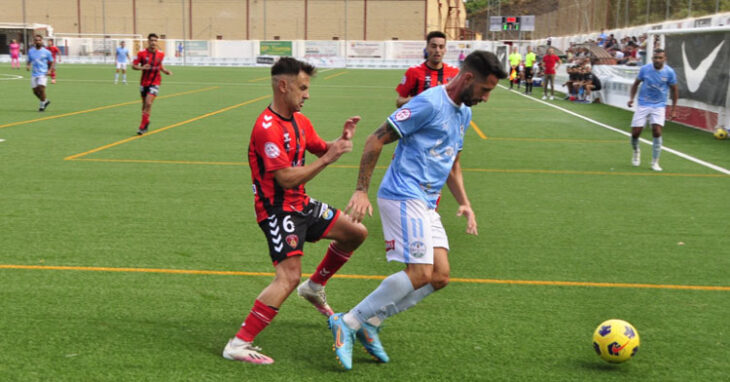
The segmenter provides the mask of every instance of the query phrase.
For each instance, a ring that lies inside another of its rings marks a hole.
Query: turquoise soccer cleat
[[[338,313],[328,317],[328,322],[334,338],[334,342],[333,349],[340,364],[347,370],[352,370],[352,351],[355,335],[355,331],[349,328],[345,323],[343,319],[344,313]]]
[[[382,363],[388,363],[389,358],[383,347],[378,335],[380,328],[368,323],[363,323],[361,329],[357,331],[356,336],[365,349],[373,358]]]

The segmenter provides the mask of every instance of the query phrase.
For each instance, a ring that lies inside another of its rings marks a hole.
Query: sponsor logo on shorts
[[[289,234],[291,235],[287,235],[285,241],[286,239],[287,244],[292,248],[296,248],[298,244],[298,239],[297,235],[293,234]]]
[[[426,252],[426,247],[424,243],[420,241],[415,241],[410,244],[409,248],[412,256],[416,258],[420,258],[424,256]]]
[[[395,240],[385,240],[385,248],[386,252],[387,252],[395,250]]]
[[[277,145],[271,142],[267,142],[266,144],[265,142],[265,152],[268,158],[276,158],[280,155],[280,151]]]
[[[410,118],[411,114],[410,110],[406,108],[403,108],[396,112],[395,117],[396,121],[404,121]]]
[[[334,212],[332,209],[328,208],[327,208],[322,212],[321,217],[321,218],[325,220],[329,220],[333,218],[334,214]]]

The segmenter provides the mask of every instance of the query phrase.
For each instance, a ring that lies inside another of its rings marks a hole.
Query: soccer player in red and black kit
[[[455,78],[460,69],[442,62],[446,52],[446,36],[443,32],[437,31],[432,31],[427,36],[427,44],[426,48],[427,60],[420,65],[410,67],[406,72],[401,82],[396,88],[398,95],[396,105],[399,108],[406,103],[414,96],[432,87],[448,83],[451,79]]]
[[[51,38],[48,42],[48,46],[47,49],[51,52],[53,59],[54,63],[59,62],[61,62],[59,52],[60,54],[60,52],[59,48],[54,45],[54,42]],[[51,83],[54,84],[56,83],[56,66],[55,63],[50,71],[51,81]]]
[[[334,313],[326,301],[324,286],[368,236],[366,226],[351,220],[334,207],[311,198],[305,193],[305,183],[313,178],[327,166],[338,160],[341,155],[352,150],[351,140],[360,117],[352,117],[346,120],[341,138],[328,142],[320,138],[307,117],[299,112],[309,95],[310,77],[314,75],[315,67],[290,57],[282,57],[271,67],[273,101],[258,117],[253,127],[248,152],[248,158],[252,177],[257,221],[268,243],[269,253],[275,269],[275,278],[257,297],[250,312],[235,337],[230,340],[223,351],[223,358],[256,364],[271,364],[273,359],[261,353],[259,348],[253,345],[254,338],[273,320],[282,304],[294,289],[327,317]],[[332,240],[324,257],[314,273],[297,287],[301,279],[301,261],[305,241],[314,242],[323,238]],[[305,165],[305,150],[320,158]]]
[[[153,102],[159,91],[159,86],[161,82],[161,72],[172,76],[172,72],[166,69],[163,64],[164,52],[157,50],[158,36],[151,32],[148,36],[148,44],[147,49],[139,51],[137,56],[133,63],[132,68],[135,70],[143,70],[140,83],[140,91],[142,99],[142,119],[136,135],[142,135],[148,131],[151,107]]]

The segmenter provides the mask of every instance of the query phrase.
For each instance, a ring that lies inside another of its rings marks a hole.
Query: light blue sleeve
[[[44,54],[47,61],[53,61],[53,57],[50,51],[45,49],[44,50]]]
[[[677,80],[676,73],[673,69],[670,68],[670,73],[669,82],[668,80],[669,85],[673,85],[677,84]]]
[[[424,126],[432,119],[432,115],[434,111],[434,107],[428,98],[422,95],[418,95],[412,99],[406,104],[399,109],[395,111],[388,117],[387,121],[402,138],[414,133]]]

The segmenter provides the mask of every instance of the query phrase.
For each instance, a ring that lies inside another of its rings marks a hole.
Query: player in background
[[[547,51],[547,54],[542,58],[542,62],[544,70],[543,93],[542,99],[545,100],[547,99],[547,91],[548,83],[550,86],[550,95],[549,99],[554,101],[554,81],[557,67],[560,65],[560,58],[554,54],[554,50],[551,46]]]
[[[530,95],[532,94],[534,67],[534,65],[537,60],[535,53],[533,51],[531,46],[527,46],[527,52],[524,59],[524,75],[526,87],[525,94]]]
[[[157,50],[158,36],[154,33],[148,34],[148,44],[147,48],[140,51],[133,63],[132,68],[135,70],[142,70],[142,75],[140,81],[140,91],[142,99],[142,118],[136,135],[142,135],[148,131],[150,120],[150,115],[152,104],[159,91],[159,86],[161,82],[161,72],[172,76],[172,72],[166,69],[163,64],[164,52]]]
[[[648,119],[652,127],[653,145],[651,169],[655,171],[663,171],[659,164],[659,159],[662,147],[662,130],[665,122],[666,104],[669,89],[671,88],[672,105],[670,115],[670,120],[676,117],[676,106],[679,94],[675,70],[665,64],[666,57],[663,49],[655,49],[652,58],[652,63],[642,66],[636,79],[631,88],[630,99],[627,104],[630,109],[639,86],[643,81],[638,99],[638,105],[631,122],[632,130],[631,143],[633,150],[632,165],[640,166],[640,158],[639,137]]]
[[[519,66],[522,61],[522,55],[518,51],[518,47],[513,47],[512,52],[508,57],[510,64],[511,68],[510,75],[510,90],[512,90],[515,82],[519,86],[516,88],[520,89],[520,75]]]
[[[352,151],[352,139],[359,117],[351,117],[345,121],[342,135],[335,140],[327,142],[320,138],[309,120],[300,111],[309,96],[310,79],[315,73],[315,68],[309,64],[290,57],[282,57],[271,67],[271,83],[273,90],[273,101],[258,117],[252,130],[248,153],[254,192],[256,219],[268,243],[269,253],[275,269],[275,278],[257,297],[250,312],[235,337],[230,340],[223,350],[223,358],[257,364],[269,364],[275,362],[253,345],[254,338],[274,319],[283,303],[294,289],[327,317],[334,313],[326,301],[325,285],[367,237],[367,230],[364,225],[343,216],[340,210],[309,197],[305,191],[305,184],[345,153]],[[332,240],[324,257],[313,274],[296,288],[302,278],[301,261],[305,241],[315,242],[323,238]],[[315,155],[319,158],[305,165],[305,151]]]
[[[120,46],[116,48],[115,58],[116,57],[115,63],[116,69],[114,81],[114,85],[118,83],[119,75],[120,71],[122,74],[122,83],[126,85],[127,84],[126,75],[126,70],[127,64],[130,59],[128,50],[125,45],[125,41],[121,41]]]
[[[342,366],[348,370],[352,368],[352,347],[356,337],[369,353],[381,362],[388,362],[389,358],[379,339],[380,324],[386,319],[413,306],[430,294],[446,286],[449,280],[448,240],[439,215],[435,209],[442,187],[446,184],[459,205],[457,215],[467,218],[466,233],[477,235],[477,222],[465,189],[460,162],[465,130],[469,127],[472,115],[471,107],[481,102],[486,102],[499,80],[507,77],[498,58],[491,52],[475,51],[467,56],[458,75],[448,84],[427,90],[393,113],[366,141],[361,160],[356,189],[345,210],[353,221],[360,222],[366,214],[373,215],[368,195],[370,180],[384,145],[399,140],[393,158],[379,187],[377,199],[384,235],[387,260],[404,263],[405,269],[384,279],[374,291],[348,312],[330,316],[329,321],[335,343],[334,350]]]
[[[48,45],[47,49],[51,52],[53,58],[54,64],[50,69],[51,83],[54,84],[56,83],[56,67],[55,63],[60,63],[61,61],[60,56],[60,52],[59,48],[55,46],[53,38],[48,40]]]
[[[414,96],[429,88],[448,83],[451,79],[455,78],[460,69],[442,62],[446,52],[446,36],[443,32],[437,31],[433,31],[427,34],[427,45],[424,50],[426,57],[426,61],[420,65],[410,67],[406,72],[401,82],[396,88],[398,95],[396,103],[397,107],[400,107],[406,103]]]
[[[11,68],[17,69],[19,70],[21,65],[20,64],[20,46],[14,38],[9,45],[9,50],[11,58]]]
[[[51,52],[46,49],[43,45],[43,37],[39,35],[34,35],[34,46],[29,49],[27,55],[28,59],[27,63],[26,70],[30,71],[32,66],[31,81],[31,85],[34,94],[40,101],[39,108],[39,112],[45,111],[50,103],[46,96],[47,74],[49,70],[53,70],[54,66],[54,62]]]

